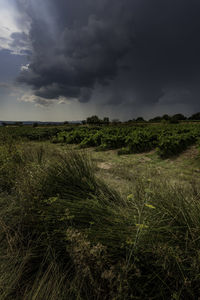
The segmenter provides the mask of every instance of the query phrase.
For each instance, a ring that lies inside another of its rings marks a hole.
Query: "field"
[[[127,126],[94,126],[22,127],[0,127],[0,156],[0,299],[18,300],[33,299],[41,300],[46,299],[78,299],[82,300],[99,299],[119,300],[126,299],[198,299],[200,295],[200,157],[200,124],[196,123],[166,124]]]

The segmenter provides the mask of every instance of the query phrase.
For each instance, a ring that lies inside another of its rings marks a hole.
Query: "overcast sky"
[[[93,114],[126,120],[141,116],[148,119],[156,115],[182,113],[188,116],[200,110],[200,0],[194,0],[41,0],[0,0],[0,120],[37,120],[50,121],[81,120]]]

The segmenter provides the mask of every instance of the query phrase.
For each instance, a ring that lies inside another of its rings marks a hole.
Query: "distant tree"
[[[35,128],[36,127],[38,127],[38,123],[36,122],[34,122],[32,126]]]
[[[97,115],[93,115],[95,116],[88,117],[86,120],[86,123],[90,125],[100,125],[102,121],[101,120]]]
[[[163,120],[169,121],[171,117],[167,114],[164,114],[162,117]]]
[[[162,121],[162,117],[158,116],[155,117],[149,120],[149,122],[161,122]]]
[[[200,112],[198,112],[194,114],[187,119],[191,120],[200,120]]]
[[[67,125],[70,123],[68,121],[63,121],[65,122],[62,124]]]
[[[142,117],[138,117],[136,120],[136,122],[145,122],[144,118]]]
[[[184,116],[185,115],[178,113],[180,114],[176,114],[172,116],[172,119],[175,119],[179,121],[188,119]]]
[[[169,121],[170,123],[175,124],[179,123],[179,122],[188,119],[182,114],[176,114],[172,116]]]
[[[86,120],[82,120],[81,122],[83,126],[84,125],[86,124]]]
[[[108,125],[110,122],[108,117],[104,117],[103,120],[103,124]]]
[[[172,116],[169,121],[169,123],[173,124],[177,124],[181,121],[179,119],[173,116]]]
[[[7,123],[6,122],[2,122],[2,126],[5,126],[3,127],[7,126]]]

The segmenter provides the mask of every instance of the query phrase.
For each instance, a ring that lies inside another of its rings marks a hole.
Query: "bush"
[[[173,156],[178,154],[184,151],[187,147],[196,142],[196,136],[194,133],[188,132],[190,133],[175,134],[171,136],[170,135],[164,136],[166,135],[161,135],[159,139],[158,148],[157,153],[161,156],[159,157],[165,158]]]

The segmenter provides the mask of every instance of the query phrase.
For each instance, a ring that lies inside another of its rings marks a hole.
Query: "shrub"
[[[171,136],[169,135],[167,136],[163,135],[160,136],[158,146],[158,154],[163,158],[165,158],[176,155],[180,153],[185,150],[185,149],[196,141],[196,135],[193,133],[188,132],[190,133],[175,134]]]

